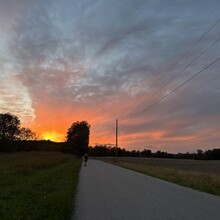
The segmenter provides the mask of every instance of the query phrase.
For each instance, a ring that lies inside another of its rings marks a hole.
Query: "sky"
[[[155,151],[159,150],[171,152],[194,152],[198,149],[206,150],[220,147],[220,61],[216,59],[220,58],[220,1],[213,0],[94,0],[0,0],[0,113],[9,112],[19,117],[22,126],[30,128],[37,133],[40,139],[47,139],[64,142],[67,130],[73,122],[85,120],[91,125],[90,145],[103,144],[115,145],[115,119],[119,119],[119,146],[123,148],[141,150],[145,148]],[[194,78],[179,88],[177,87],[198,73]]]

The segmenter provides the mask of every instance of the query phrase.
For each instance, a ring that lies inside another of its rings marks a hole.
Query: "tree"
[[[20,129],[20,132],[18,136],[19,139],[22,140],[35,140],[37,139],[36,134],[37,133],[34,133],[31,129],[23,127]]]
[[[90,125],[85,121],[80,121],[82,122],[76,121],[78,122],[73,123],[67,132],[67,142],[71,144],[75,153],[79,154],[83,154],[86,152],[88,152],[88,148],[90,131]]]
[[[20,132],[19,128],[20,126],[20,121],[17,116],[13,115],[9,113],[3,113],[1,114],[0,115],[0,139],[1,141],[16,140],[17,137]]]
[[[141,152],[141,155],[144,157],[151,157],[152,153],[151,150],[145,149]]]

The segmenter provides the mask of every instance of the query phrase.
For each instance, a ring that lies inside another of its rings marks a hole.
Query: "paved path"
[[[171,219],[180,220],[184,219],[201,220],[220,220],[220,197],[214,196],[204,193],[199,192],[164,181],[106,163],[94,160],[89,162],[87,167],[82,167],[80,175],[80,179],[79,183],[74,220],[137,220],[158,219],[173,220]]]

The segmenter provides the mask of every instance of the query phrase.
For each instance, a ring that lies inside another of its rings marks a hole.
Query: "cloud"
[[[188,0],[183,2],[170,0],[165,2],[161,0],[147,2],[142,0],[134,1],[103,1],[99,0],[91,1],[54,0],[44,1],[23,1],[19,3],[12,1],[1,2],[0,13],[1,32],[4,36],[0,42],[0,46],[4,45],[5,52],[0,70],[2,79],[13,79],[13,82],[0,84],[3,92],[1,96],[4,103],[4,109],[12,110],[11,106],[15,105],[19,114],[29,111],[31,116],[25,118],[31,122],[34,118],[34,126],[46,134],[51,129],[56,133],[64,133],[72,121],[85,118],[93,123],[92,142],[114,142],[114,120],[117,116],[123,121],[128,121],[121,129],[122,145],[129,147],[142,146],[155,145],[173,150],[175,145],[182,146],[183,140],[193,141],[200,140],[202,134],[218,127],[211,118],[219,118],[219,79],[218,75],[219,63],[210,68],[189,84],[145,113],[131,121],[132,116],[136,114],[166,94],[220,55],[218,43],[196,62],[184,71],[181,76],[166,87],[151,99],[146,99],[154,92],[171,79],[215,40],[219,37],[219,24],[214,28],[191,50],[156,84],[153,83],[173,65],[190,46],[218,19],[219,13],[217,9],[220,3],[216,0],[199,2]],[[20,106],[28,101],[27,110],[22,110]],[[8,94],[17,93],[16,98],[10,98]],[[17,81],[19,86],[14,89],[9,85],[16,85]]]
[[[34,121],[35,117],[35,112],[33,108],[32,107],[32,101],[26,90],[26,88],[20,82],[15,79],[4,79],[6,80],[1,80],[0,95],[1,93],[0,102],[0,112],[4,113],[9,112],[17,116],[18,116],[21,121],[21,123],[28,124]],[[16,87],[14,86],[16,83]]]

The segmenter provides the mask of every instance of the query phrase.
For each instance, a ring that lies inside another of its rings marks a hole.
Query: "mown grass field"
[[[192,188],[201,191],[220,196],[220,161],[199,161],[189,160],[169,159],[147,158],[124,158],[122,157],[117,160],[114,158],[102,158],[102,160],[112,163],[119,166],[139,172],[148,175],[168,181],[184,186]]]
[[[78,176],[81,164],[81,160],[72,155],[55,152],[27,152],[23,153],[0,154],[0,220],[16,220],[20,219],[25,220],[40,219],[47,219],[56,220],[69,219],[73,211],[74,199],[78,180]]]

